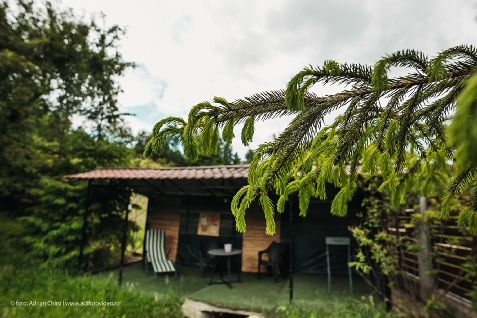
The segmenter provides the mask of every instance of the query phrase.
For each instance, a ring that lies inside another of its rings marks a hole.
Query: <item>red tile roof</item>
[[[223,166],[210,166],[188,167],[162,168],[104,168],[87,172],[65,176],[65,178],[72,179],[234,179],[247,178],[248,169],[248,165],[225,165]]]

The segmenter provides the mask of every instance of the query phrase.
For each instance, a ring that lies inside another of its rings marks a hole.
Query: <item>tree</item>
[[[166,136],[175,135],[180,138],[188,158],[195,161],[199,155],[210,155],[216,148],[220,128],[224,141],[230,143],[234,137],[233,126],[244,123],[241,135],[242,143],[246,146],[253,139],[255,121],[290,115],[295,116],[286,129],[273,141],[262,145],[256,150],[249,171],[248,184],[237,193],[232,202],[232,210],[237,220],[237,230],[245,231],[244,213],[253,200],[258,199],[264,210],[267,223],[267,233],[272,234],[276,231],[273,216],[275,207],[268,194],[272,189],[280,196],[276,206],[277,212],[283,212],[289,195],[298,191],[301,216],[306,214],[310,197],[326,198],[325,183],[330,182],[341,189],[333,200],[331,214],[345,216],[348,202],[356,191],[358,174],[381,174],[385,179],[382,186],[391,189],[393,205],[402,204],[408,185],[421,184],[421,194],[426,195],[435,180],[442,180],[449,169],[448,162],[453,162],[457,175],[442,200],[440,217],[448,219],[450,206],[455,195],[473,188],[471,205],[460,213],[459,224],[468,227],[473,233],[477,233],[477,191],[475,175],[477,171],[477,159],[461,155],[473,142],[476,131],[476,77],[468,84],[475,89],[467,94],[461,95],[477,65],[477,50],[471,46],[458,46],[444,51],[431,60],[420,52],[412,50],[399,51],[383,57],[373,67],[355,64],[342,64],[329,60],[320,67],[307,67],[291,79],[286,89],[257,94],[231,102],[219,97],[214,98],[215,105],[204,101],[192,108],[187,119],[172,117],[160,121],[154,128],[153,137],[146,147],[145,155],[150,156],[154,152],[160,152],[160,146]],[[335,95],[320,97],[308,90],[317,83],[346,85],[347,89]],[[330,126],[323,126],[324,116],[337,109],[343,110]],[[404,76],[389,78],[388,74],[391,67],[407,68],[409,72]],[[459,94],[460,98],[455,119],[449,132],[446,126],[453,118]]]
[[[250,163],[253,159],[253,150],[251,150],[250,147],[245,155],[245,161],[246,163]]]
[[[0,2],[0,141],[0,193],[3,209],[10,210],[18,209],[19,203],[31,204],[26,194],[28,189],[45,173],[42,160],[35,158],[45,150],[37,147],[38,137],[58,145],[59,160],[66,160],[65,148],[67,143],[64,139],[71,129],[71,119],[73,115],[84,115],[92,124],[92,129],[99,139],[109,134],[108,129],[120,124],[121,116],[117,106],[117,95],[120,90],[115,78],[123,74],[124,70],[134,65],[124,61],[118,51],[118,42],[124,31],[116,26],[109,28],[99,26],[94,18],[89,22],[76,18],[71,10],[63,10],[48,2],[41,6],[30,0],[20,0],[13,2],[4,0]]]
[[[65,157],[59,160],[64,155],[59,153],[59,144],[53,145],[44,140],[39,140],[41,146],[50,150],[42,154],[42,158],[49,166],[36,184],[27,190],[29,197],[33,199],[33,204],[21,213],[25,215],[19,218],[25,226],[25,230],[22,234],[22,240],[28,247],[30,258],[41,260],[44,266],[76,269],[82,236],[83,217],[85,212],[88,184],[79,180],[63,180],[64,175],[87,171],[106,166],[110,167],[127,165],[132,157],[132,151],[118,141],[98,140],[90,134],[79,128],[64,136],[64,144]],[[104,181],[102,185],[94,189],[90,196],[88,215],[88,240],[85,247],[85,258],[88,268],[94,267],[99,268],[108,265],[117,258],[120,250],[120,239],[124,223],[123,218],[130,192],[123,185],[115,184],[113,188]],[[130,224],[129,229],[136,229],[136,224]],[[110,253],[115,250],[116,256]]]
[[[123,123],[123,114],[118,110],[117,97],[120,90],[117,80],[132,63],[124,61],[118,49],[118,44],[125,31],[118,26],[106,27],[101,18],[94,17],[89,21],[78,17],[69,9],[63,9],[47,1],[43,4],[28,0],[0,1],[0,144],[0,213],[7,215],[7,219],[13,219],[12,215],[24,223],[24,231],[19,237],[27,244],[29,256],[46,262],[47,266],[72,266],[77,260],[86,195],[86,186],[85,182],[65,181],[63,176],[106,166],[123,166],[129,163],[132,153],[128,146],[132,140],[131,132]],[[119,241],[119,231],[126,202],[129,197],[128,191],[117,192],[98,190],[91,200],[89,226],[91,231],[85,252],[88,263],[92,264],[94,254],[106,247],[117,246]],[[86,128],[72,128],[72,118],[75,114],[81,116],[86,120]],[[99,260],[104,264],[110,260]]]

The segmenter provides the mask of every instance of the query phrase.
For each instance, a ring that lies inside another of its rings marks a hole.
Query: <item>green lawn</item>
[[[262,312],[266,318],[289,318],[322,317],[334,318],[349,317],[391,317],[378,306],[374,306],[373,300],[360,301],[361,297],[372,292],[361,280],[355,279],[354,287],[356,291],[350,299],[347,277],[334,277],[333,292],[328,294],[326,277],[311,275],[295,275],[295,295],[293,306],[289,306],[289,280],[282,280],[275,284],[273,277],[265,277],[259,281],[256,274],[242,273],[242,283],[234,283],[232,290],[223,284],[209,286],[210,270],[205,278],[200,278],[198,268],[178,266],[179,275],[178,280],[162,275],[156,280],[152,273],[146,274],[140,262],[125,267],[122,288],[117,287],[117,270],[91,275],[73,277],[59,271],[35,268],[17,269],[13,266],[0,266],[0,308],[4,317],[162,317],[182,317],[181,307],[182,301],[186,298],[222,308],[252,312]],[[39,304],[24,305],[23,302],[38,302]],[[115,302],[111,306],[99,302]],[[98,305],[90,305],[98,301]],[[55,302],[52,306],[49,301]]]
[[[257,275],[250,273],[241,273],[242,283],[233,283],[232,289],[225,285],[208,285],[211,273],[210,268],[206,273],[204,278],[200,278],[198,268],[192,267],[177,266],[178,272],[178,279],[174,280],[173,276],[159,275],[156,281],[151,271],[147,275],[140,262],[125,267],[123,277],[124,287],[140,291],[149,294],[166,294],[170,287],[178,297],[190,299],[225,308],[258,312],[268,312],[280,306],[289,305],[289,279],[281,279],[278,283],[274,282],[273,277],[262,276],[262,280],[258,280]],[[309,275],[294,275],[294,298],[293,302],[295,305],[328,307],[347,300],[350,296],[359,299],[372,293],[372,289],[359,277],[353,277],[354,294],[350,294],[348,276],[333,277],[332,293],[328,293],[327,276]],[[116,279],[118,270],[100,273],[95,277]]]

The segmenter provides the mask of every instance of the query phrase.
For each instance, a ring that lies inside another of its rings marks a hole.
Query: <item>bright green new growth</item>
[[[245,122],[244,126],[242,130],[241,138],[242,142],[245,146],[248,146],[249,142],[252,141],[254,133],[254,120],[252,116],[245,121]]]
[[[230,118],[232,119],[228,120],[223,129],[222,136],[223,139],[226,143],[231,144],[233,139],[235,136],[233,130],[234,126],[234,118]]]
[[[340,64],[334,61],[325,61],[322,67],[307,67],[291,79],[285,91],[281,90],[261,93],[229,103],[223,98],[214,98],[215,105],[205,102],[193,107],[186,123],[177,118],[164,120],[155,127],[153,138],[145,151],[146,156],[157,150],[167,134],[178,134],[181,138],[187,158],[196,161],[198,154],[209,154],[215,151],[219,128],[225,141],[230,143],[234,137],[233,127],[243,123],[241,139],[245,146],[253,139],[255,122],[290,115],[295,116],[286,129],[274,140],[259,147],[249,168],[248,185],[237,193],[232,202],[232,210],[237,222],[237,230],[246,231],[245,212],[252,202],[258,199],[264,211],[268,235],[276,232],[273,217],[275,207],[269,196],[274,192],[279,196],[276,206],[278,213],[283,212],[290,195],[298,192],[300,215],[305,216],[311,198],[326,199],[325,185],[330,182],[341,189],[332,202],[331,214],[345,216],[348,203],[357,189],[358,175],[363,174],[381,174],[385,179],[381,187],[391,190],[391,203],[396,206],[404,203],[406,191],[411,188],[419,188],[422,195],[428,195],[449,177],[449,162],[455,161],[457,165],[474,167],[463,177],[459,174],[443,198],[441,217],[449,217],[448,208],[453,196],[472,189],[472,201],[468,208],[461,212],[459,224],[477,232],[477,197],[475,171],[477,164],[477,148],[471,145],[477,139],[476,110],[477,77],[471,78],[477,64],[477,50],[472,46],[458,46],[444,51],[431,60],[419,51],[403,50],[383,57],[372,67],[353,64]],[[308,91],[316,83],[346,85],[346,90],[334,95],[320,97]],[[331,125],[323,127],[324,117],[339,108],[342,112]],[[395,67],[409,69],[408,75],[391,78],[388,71]],[[448,122],[453,119],[453,124],[447,129]]]
[[[458,98],[458,102],[459,106],[456,111],[453,121],[449,128],[450,141],[457,146],[457,155],[462,161],[477,164],[477,149],[475,146],[475,142],[477,139],[477,101],[476,97],[477,85],[477,76],[473,76],[466,84],[466,86]]]

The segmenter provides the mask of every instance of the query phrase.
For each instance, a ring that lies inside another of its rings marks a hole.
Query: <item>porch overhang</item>
[[[104,168],[82,173],[69,175],[65,176],[66,179],[99,180],[119,180],[137,193],[147,196],[161,195],[166,196],[233,196],[239,189],[247,184],[248,165],[225,165],[221,166],[176,167],[172,168]]]

